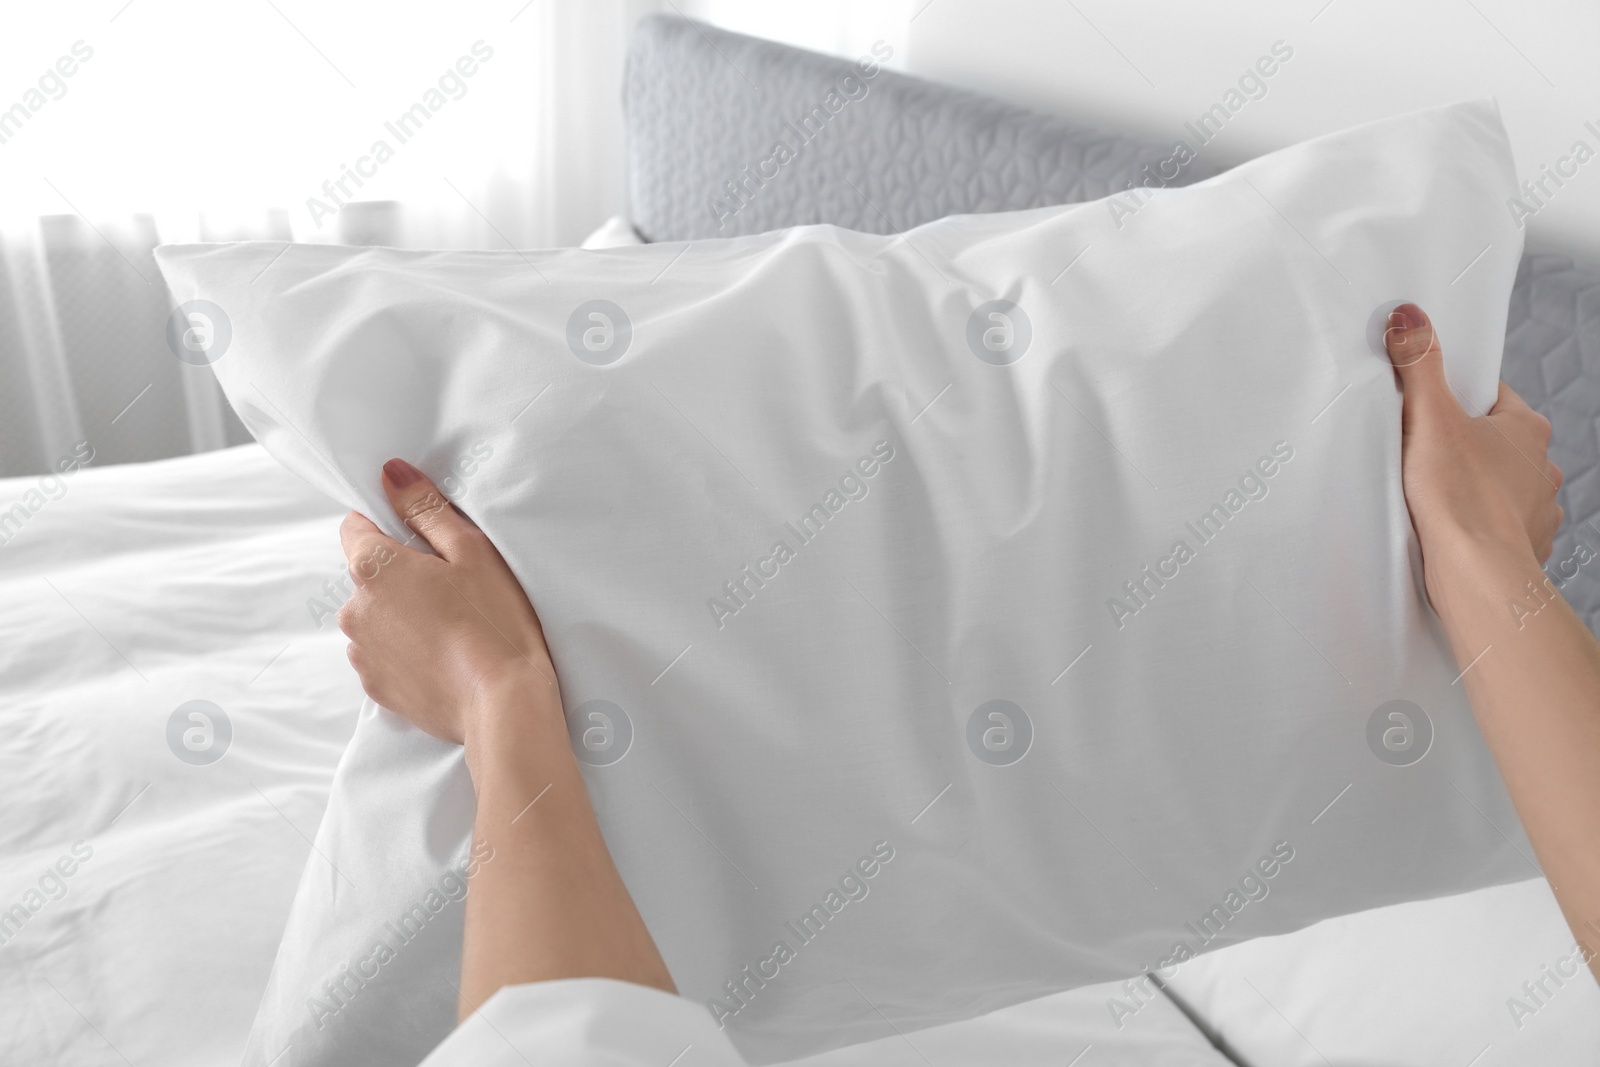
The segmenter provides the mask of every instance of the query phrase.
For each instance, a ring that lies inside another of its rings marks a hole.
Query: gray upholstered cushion
[[[947,214],[1011,210],[1100,198],[1123,189],[1172,156],[1172,145],[1080,126],[965,91],[883,70],[864,80],[854,63],[735,34],[672,15],[641,19],[629,54],[624,96],[629,141],[631,214],[645,240],[695,240],[821,222],[878,233],[896,232]],[[1505,380],[1554,423],[1552,455],[1567,475],[1560,497],[1568,515],[1547,570],[1582,617],[1600,633],[1600,272],[1554,256],[1529,256],[1523,262],[1512,298],[1503,372]],[[813,134],[803,145],[795,128],[832,90],[838,110],[812,119]],[[1194,159],[1169,184],[1186,184],[1214,173],[1207,159]],[[798,150],[794,160],[758,171],[779,140]]]

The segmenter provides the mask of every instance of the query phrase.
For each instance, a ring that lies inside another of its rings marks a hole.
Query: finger
[[[378,696],[381,674],[370,671],[365,652],[353,641],[347,645],[346,653],[348,661],[357,674],[363,689],[367,696],[381,705],[384,701]]]
[[[1531,410],[1531,408],[1507,382],[1501,379],[1498,383],[1496,400],[1486,414],[1493,415],[1511,415]]]
[[[1552,426],[1550,420],[1527,404],[1512,388],[1502,380],[1496,401],[1488,415],[1509,439],[1516,442],[1519,450],[1529,457],[1546,454],[1552,435]]]
[[[453,506],[426,475],[405,460],[394,458],[384,464],[382,480],[386,492],[396,512],[408,526],[425,539],[435,552],[447,560],[458,557],[477,531]]]
[[[359,589],[340,606],[336,616],[336,622],[340,629],[352,642],[350,649],[354,650],[354,642],[366,616],[368,608],[365,591]]]
[[[1536,440],[1541,450],[1547,449],[1553,434],[1553,425],[1547,417],[1523,403],[1526,410],[1525,421]]]
[[[1545,565],[1553,553],[1554,540],[1564,518],[1564,511],[1559,504],[1554,504],[1547,523],[1547,530],[1538,539],[1534,547],[1537,560],[1541,567]]]
[[[341,545],[346,557],[347,569],[356,585],[363,585],[375,579],[383,566],[394,560],[405,548],[382,532],[378,527],[363,515],[353,511],[346,516],[340,527]]]
[[[1525,420],[1531,424],[1543,421],[1543,416],[1537,412],[1513,389],[1502,379],[1498,384],[1497,398],[1486,414],[1505,420]]]
[[[1435,330],[1428,316],[1415,303],[1404,303],[1393,309],[1385,334],[1385,344],[1392,363],[1402,382],[1404,410],[1408,419],[1421,415],[1464,414],[1446,379],[1442,353]]]

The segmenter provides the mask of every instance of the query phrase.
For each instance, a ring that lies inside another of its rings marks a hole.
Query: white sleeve
[[[582,978],[503,987],[432,1052],[420,1067],[621,1067],[745,1067],[744,1063],[703,1005],[649,987],[610,979]]]

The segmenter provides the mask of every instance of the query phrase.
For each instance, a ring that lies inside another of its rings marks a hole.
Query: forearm
[[[1573,931],[1581,941],[1600,953],[1600,645],[1547,579],[1531,553],[1466,545],[1454,551],[1433,553],[1429,560],[1431,594],[1452,643],[1472,707],[1539,860]],[[1600,958],[1589,961],[1600,978]]]
[[[558,697],[544,686],[507,684],[481,698],[494,706],[481,708],[481,728],[467,740],[467,757],[477,795],[475,841],[494,850],[472,878],[466,907],[459,1012],[463,1019],[502,986],[563,978],[608,977],[676,992],[667,970],[608,853],[569,742]]]

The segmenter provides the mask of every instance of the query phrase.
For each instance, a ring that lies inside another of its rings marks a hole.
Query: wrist
[[[475,690],[462,717],[466,762],[476,787],[481,789],[487,777],[523,771],[536,772],[553,760],[572,757],[559,690],[552,679],[531,668],[504,671],[485,679]]]
[[[1425,582],[1430,600],[1448,629],[1469,621],[1504,616],[1506,621],[1515,621],[1513,603],[1528,594],[1528,584],[1541,588],[1547,579],[1530,545],[1497,540],[1462,536],[1448,539],[1438,538],[1423,544]]]

